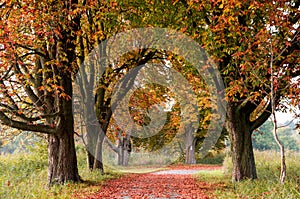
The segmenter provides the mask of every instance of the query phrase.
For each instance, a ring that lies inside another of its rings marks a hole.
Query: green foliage
[[[9,153],[11,154],[15,152],[17,153],[20,152],[25,152],[27,151],[39,142],[41,141],[42,143],[42,137],[39,137],[38,135],[27,132],[23,132],[17,135],[1,136],[0,137],[0,154],[5,154]],[[2,142],[2,146],[1,144]]]
[[[202,173],[201,171],[197,176],[200,180],[204,180],[215,184],[216,190],[213,194],[218,198],[261,198],[279,199],[286,198],[300,198],[300,166],[298,161],[300,157],[300,154],[295,152],[287,154],[287,179],[284,185],[281,185],[278,179],[280,172],[280,154],[276,152],[267,151],[261,152],[256,151],[255,153],[258,173],[259,175],[259,179],[253,181],[249,180],[244,181],[240,183],[232,183],[231,180],[231,174],[230,176],[232,166],[230,157],[226,157],[224,161],[223,167],[223,171],[214,171]]]
[[[221,165],[223,162],[226,156],[226,154],[223,150],[223,152],[213,153],[209,153],[205,158],[201,159],[198,159],[196,156],[197,164],[208,164]]]
[[[273,124],[270,120],[267,120],[259,129],[259,131],[254,132],[253,135],[253,147],[256,149],[261,151],[266,150],[279,150],[279,147],[275,141],[274,137],[272,132]],[[299,151],[299,144],[298,144],[296,139],[295,138],[297,135],[290,126],[287,126],[287,127],[279,129],[278,132],[278,136],[279,138],[282,142],[286,149],[295,151]]]

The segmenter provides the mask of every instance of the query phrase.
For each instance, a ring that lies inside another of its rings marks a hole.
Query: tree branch
[[[39,107],[42,107],[43,105],[43,104],[39,98],[29,86],[23,86],[23,87],[26,92],[28,96],[34,104],[35,104]],[[14,66],[16,74],[20,74],[23,75],[17,63]]]
[[[114,152],[118,153],[119,152],[118,147],[116,147],[106,136],[104,139],[104,142],[108,144],[108,145]]]
[[[41,55],[39,56],[46,57],[46,54],[45,54],[41,52],[36,49],[30,47],[20,44],[15,44],[16,47],[20,47],[30,51],[34,52],[34,54]]]
[[[255,120],[252,122],[250,122],[250,132],[251,132],[256,129],[260,126],[270,117],[271,113],[271,103],[268,103],[268,105],[264,112]]]
[[[5,115],[1,110],[0,113],[0,120],[3,125],[6,125],[13,128],[18,128],[16,129],[27,131],[38,132],[46,134],[54,134],[56,133],[56,129],[54,128],[49,127],[51,126],[40,124],[31,124],[23,122],[18,121],[11,119]]]

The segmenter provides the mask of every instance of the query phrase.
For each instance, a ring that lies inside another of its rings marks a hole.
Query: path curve
[[[175,167],[173,166],[166,170],[157,172],[142,174],[128,174],[120,178],[106,181],[99,192],[95,194],[91,195],[85,197],[85,199],[96,199],[100,198],[119,199],[186,199],[206,199],[210,198],[208,194],[215,189],[209,183],[205,182],[199,181],[192,177],[192,173],[193,174],[201,170],[211,170],[220,169],[220,166],[179,166]]]

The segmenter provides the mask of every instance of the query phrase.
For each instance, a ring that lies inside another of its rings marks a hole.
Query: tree
[[[277,66],[278,80],[276,87],[278,91],[275,97],[275,108],[283,110],[287,109],[282,103],[286,97],[290,98],[290,103],[299,107],[299,81],[292,80],[300,75],[299,64],[299,1],[249,1],[245,2],[239,1],[225,1],[215,0],[200,2],[196,1],[152,2],[147,4],[139,1],[131,2],[129,6],[139,5],[137,10],[127,17],[128,20],[135,22],[135,27],[151,25],[172,28],[185,33],[200,43],[215,61],[221,74],[226,90],[221,92],[226,92],[226,100],[228,104],[226,108],[227,119],[225,127],[229,134],[231,145],[233,164],[233,172],[232,177],[233,181],[240,181],[248,178],[253,179],[257,178],[252,142],[252,132],[266,121],[271,114],[271,102],[264,100],[271,95],[270,82],[271,73],[269,69],[270,61],[270,53],[268,48],[270,35],[270,28],[276,28],[276,44],[273,50],[278,58],[273,64]]]
[[[299,76],[298,52],[299,46],[299,27],[297,23],[299,19],[299,1],[290,2],[281,0],[274,2],[265,1],[261,2],[219,1],[219,0],[199,2],[198,1],[150,2],[137,1],[133,2],[119,2],[122,11],[121,19],[128,24],[128,28],[151,26],[165,27],[183,32],[190,36],[202,45],[211,56],[217,65],[226,88],[224,92],[220,89],[219,93],[226,92],[226,99],[228,106],[223,108],[227,116],[225,127],[230,136],[233,162],[233,181],[240,181],[247,178],[255,179],[257,176],[251,139],[253,131],[265,122],[270,115],[272,107],[270,101],[265,101],[271,94],[270,84],[271,71],[267,69],[271,63],[269,49],[264,47],[269,46],[270,29],[276,28],[276,44],[273,50],[274,56],[279,58],[272,65],[276,65],[278,77],[276,87],[277,91],[275,97],[274,104],[277,109],[286,110],[283,101],[286,97],[290,97],[290,103],[299,106],[299,83],[294,79]]]
[[[267,120],[262,126],[255,130],[252,137],[254,150],[255,149],[256,149],[260,151],[270,150],[274,150],[278,151],[280,149],[279,148],[276,144],[274,138],[272,134],[273,125],[271,121]],[[278,129],[278,136],[280,140],[282,140],[283,144],[286,148],[288,150],[295,151],[299,151],[299,147],[297,141],[295,137],[297,136],[296,132],[293,131],[293,127],[289,126],[286,127]]]
[[[22,130],[47,134],[48,138],[48,178],[49,184],[56,183],[64,183],[67,181],[80,181],[80,177],[78,173],[74,139],[74,123],[72,105],[72,76],[76,70],[76,34],[80,26],[79,14],[77,12],[78,1],[63,2],[31,1],[6,1],[1,5],[0,38],[1,49],[0,54],[1,73],[0,82],[1,90],[0,119],[2,124]]]
[[[177,133],[180,134],[181,117],[182,113],[188,112],[182,109],[180,101],[170,89],[161,85],[153,84],[148,84],[136,91],[132,97],[130,103],[132,116],[136,123],[147,126],[152,120],[157,121],[161,120],[165,121],[163,128],[153,136],[147,137],[142,139],[133,137],[134,146],[142,147],[148,151],[155,151],[165,146],[175,138]],[[196,69],[183,62],[178,61],[170,52],[166,57],[170,57],[170,61],[169,65],[174,69],[182,74],[189,83],[195,93],[195,97],[198,105],[199,120],[199,124],[197,128],[189,125],[186,125],[184,130],[183,137],[184,142],[180,145],[182,152],[185,157],[185,163],[190,164],[195,164],[196,160],[195,157],[195,153],[200,150],[201,144],[207,135],[210,119],[214,115],[211,113],[212,105],[208,90],[205,85],[204,80],[200,77]],[[160,104],[165,111],[166,119],[160,115],[152,116],[149,113],[155,104]],[[222,148],[224,139],[224,134],[218,141],[215,146]],[[144,134],[153,134],[154,128],[150,129]],[[181,82],[177,78],[175,81]],[[167,60],[161,60],[164,62]]]
[[[123,71],[127,71],[135,65],[141,65],[154,58],[163,60],[163,57],[158,58],[158,54],[162,55],[166,54],[155,50],[146,50],[142,49],[137,52],[129,53],[124,56],[125,62],[116,64],[116,66],[108,65],[103,75],[97,76],[93,74],[97,73],[94,67],[94,63],[88,59],[88,55],[92,50],[93,48],[91,44],[97,45],[107,37],[108,32],[105,31],[107,30],[106,23],[101,22],[100,25],[92,19],[99,16],[97,9],[101,8],[102,12],[108,12],[111,17],[111,3],[108,7],[98,5],[92,8],[87,8],[88,12],[87,17],[87,22],[82,34],[79,39],[80,43],[80,65],[85,65],[79,69],[81,75],[79,79],[81,80],[80,85],[85,85],[80,90],[83,100],[87,112],[84,113],[84,117],[86,128],[87,141],[89,157],[89,168],[95,167],[95,163],[100,165],[101,170],[101,147],[110,119],[110,114],[114,111],[110,109],[115,106],[110,100],[111,91],[115,82],[125,75]],[[188,153],[193,157],[195,150],[195,139],[193,133],[196,129],[190,127],[186,129],[186,151],[189,152],[193,149],[193,153]],[[93,99],[93,93],[91,88],[95,82],[95,78],[98,78],[97,83],[96,111],[97,116],[91,119],[91,115],[86,115],[86,113],[93,113],[94,104],[86,101],[87,100]],[[121,20],[117,22],[125,21],[127,28],[132,28],[138,21],[133,19],[132,21],[128,19],[126,15],[121,14]],[[106,45],[100,45],[101,50],[96,48],[96,53],[99,53],[99,59],[105,58]],[[97,120],[99,121],[102,129],[102,134],[99,134],[97,126]],[[195,162],[194,158],[188,158],[187,157],[187,162]],[[92,41],[88,38],[97,38],[95,42]],[[96,139],[97,141],[90,141],[97,136],[100,136]],[[93,158],[92,154],[97,155],[97,158]],[[135,78],[127,80],[133,82]],[[92,123],[96,123],[96,125],[89,125]],[[124,4],[120,3],[121,8]],[[201,103],[205,105],[210,103]],[[129,10],[126,7],[125,10]],[[190,110],[184,110],[188,112]]]
[[[69,180],[79,181],[74,146],[74,132],[72,110],[72,76],[78,71],[78,65],[83,63],[93,46],[111,31],[104,28],[100,13],[105,12],[108,21],[113,10],[117,7],[117,23],[123,23],[124,27],[120,31],[137,27],[165,27],[183,32],[202,45],[215,62],[221,74],[226,89],[217,91],[226,94],[227,107],[223,107],[227,117],[225,127],[230,136],[233,162],[233,181],[240,181],[247,178],[253,179],[257,177],[251,139],[253,131],[265,122],[271,113],[272,107],[270,100],[272,74],[278,75],[273,88],[277,90],[272,108],[283,110],[288,109],[282,102],[288,97],[291,104],[299,107],[299,81],[295,81],[300,74],[299,65],[299,1],[263,1],[245,2],[228,0],[196,1],[137,1],[131,2],[111,2],[99,6],[97,1],[82,2],[72,1],[68,3],[23,1],[19,2],[6,2],[1,5],[0,38],[1,76],[0,80],[2,100],[0,114],[1,122],[15,128],[49,134],[49,181],[63,182]],[[109,66],[106,73],[100,80],[99,85],[104,82],[105,87],[99,87],[97,95],[98,111],[115,109],[114,101],[108,106],[111,87],[105,84],[119,79],[134,66],[144,64],[155,57],[158,51],[151,49],[140,49],[123,56],[116,65]],[[270,61],[271,55],[267,47],[270,43],[270,29],[279,30],[272,35],[275,40],[273,51],[274,62]],[[96,159],[101,159],[101,144],[104,136],[97,133],[98,138],[95,151]],[[122,90],[127,88],[125,83],[118,92],[120,97],[126,95]],[[267,69],[272,62],[276,69],[273,73]],[[132,76],[126,83],[132,84],[136,78]],[[189,115],[190,111],[187,107],[182,111]],[[101,123],[106,116],[97,118]],[[105,120],[102,129],[110,120]],[[215,82],[216,86],[221,82]]]
[[[79,111],[83,119],[83,124],[85,127],[85,132],[82,136],[85,144],[86,144],[87,158],[87,164],[90,169],[99,169],[104,173],[102,158],[102,143],[106,133],[111,117],[110,96],[111,94],[109,86],[114,83],[118,73],[111,68],[113,67],[109,64],[105,70],[105,63],[94,62],[93,58],[89,57],[93,52],[99,53],[99,59],[105,60],[107,50],[105,45],[100,44],[106,40],[115,33],[124,29],[124,23],[119,18],[119,8],[115,2],[99,1],[84,1],[83,6],[84,14],[81,15],[81,31],[78,35],[78,47],[79,55],[78,64],[80,67],[77,75],[76,76],[76,94],[79,105]],[[104,71],[100,71],[102,67]]]
[[[294,28],[300,24],[294,23],[286,23],[286,21],[290,22],[288,17],[283,22],[281,19],[285,18],[286,12],[290,12],[290,10],[285,8],[281,1],[281,5],[279,2],[278,6],[269,7],[272,13],[276,13],[276,18],[274,15],[270,15],[269,18],[267,32],[267,40],[262,40],[262,42],[266,44],[269,43],[267,49],[269,49],[269,62],[270,84],[269,89],[270,94],[266,96],[268,100],[271,107],[271,110],[270,110],[273,122],[273,135],[276,142],[280,149],[281,165],[280,178],[280,182],[284,183],[286,176],[285,148],[282,142],[279,138],[277,132],[279,128],[276,115],[276,109],[278,106],[276,102],[278,97],[278,93],[282,92],[283,86],[286,86],[286,82],[282,82],[282,77],[286,78],[292,82],[294,77],[298,78],[298,74],[295,76],[289,76],[289,73],[286,77],[286,72],[281,71],[283,66],[289,66],[289,63],[285,63],[278,68],[278,63],[282,58],[281,56],[285,53],[291,44],[298,41],[299,35],[298,37],[299,32],[294,32],[295,30],[289,28],[290,24]],[[289,4],[293,4],[295,2],[289,2]],[[286,35],[282,35],[285,31]],[[277,46],[281,46],[281,48],[277,48]],[[297,6],[296,8],[298,11],[299,9]],[[267,93],[269,91],[264,91]],[[277,10],[282,9],[279,11]],[[297,61],[296,66],[297,68]]]
[[[299,83],[291,80],[300,75],[299,66],[299,57],[297,56],[299,47],[299,30],[296,24],[299,18],[299,1],[292,3],[287,3],[286,1],[266,2],[248,2],[244,3],[231,1],[223,2],[216,1],[204,6],[199,9],[204,13],[203,17],[207,20],[203,21],[203,26],[207,25],[206,33],[203,41],[205,48],[213,56],[217,62],[225,84],[228,105],[227,110],[227,117],[226,128],[230,135],[233,163],[233,181],[240,181],[247,178],[254,179],[257,177],[251,139],[252,132],[266,121],[271,114],[272,107],[271,100],[265,101],[266,97],[270,99],[271,87],[270,77],[274,74],[268,69],[271,62],[269,49],[265,47],[269,44],[270,33],[268,27],[277,29],[276,36],[276,43],[273,50],[278,58],[273,64],[277,66],[276,74],[278,75],[276,87],[277,91],[273,105],[278,109],[284,110],[285,108],[281,102],[286,97],[290,97],[294,103],[298,97],[292,94],[299,92]]]

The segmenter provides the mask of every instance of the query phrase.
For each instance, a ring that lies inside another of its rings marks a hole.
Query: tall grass
[[[102,182],[106,179],[119,176],[118,174],[110,173],[102,175],[98,172],[91,172],[86,167],[84,150],[80,147],[77,148],[79,171],[82,179],[86,181],[85,183],[70,183],[66,185],[57,185],[49,187],[47,183],[47,154],[45,146],[40,146],[36,149],[32,149],[29,153],[20,153],[0,156],[0,199],[16,199],[20,198],[25,199],[31,199],[35,198],[40,199],[71,199],[75,193],[89,193],[98,191],[101,187],[97,186],[92,186]]]
[[[217,171],[210,173],[199,173],[197,177],[201,180],[205,180],[212,183],[216,183],[217,188],[215,192],[216,198],[254,198],[291,199],[296,199],[300,198],[300,154],[293,152],[288,152],[286,157],[287,169],[287,177],[286,181],[284,185],[280,184],[279,180],[280,170],[280,154],[276,152],[270,151],[260,152],[256,151],[255,154],[258,177],[258,179],[253,181],[249,180],[244,181],[239,183],[231,183],[231,177],[232,165],[230,157],[226,157],[223,164],[223,171]]]

